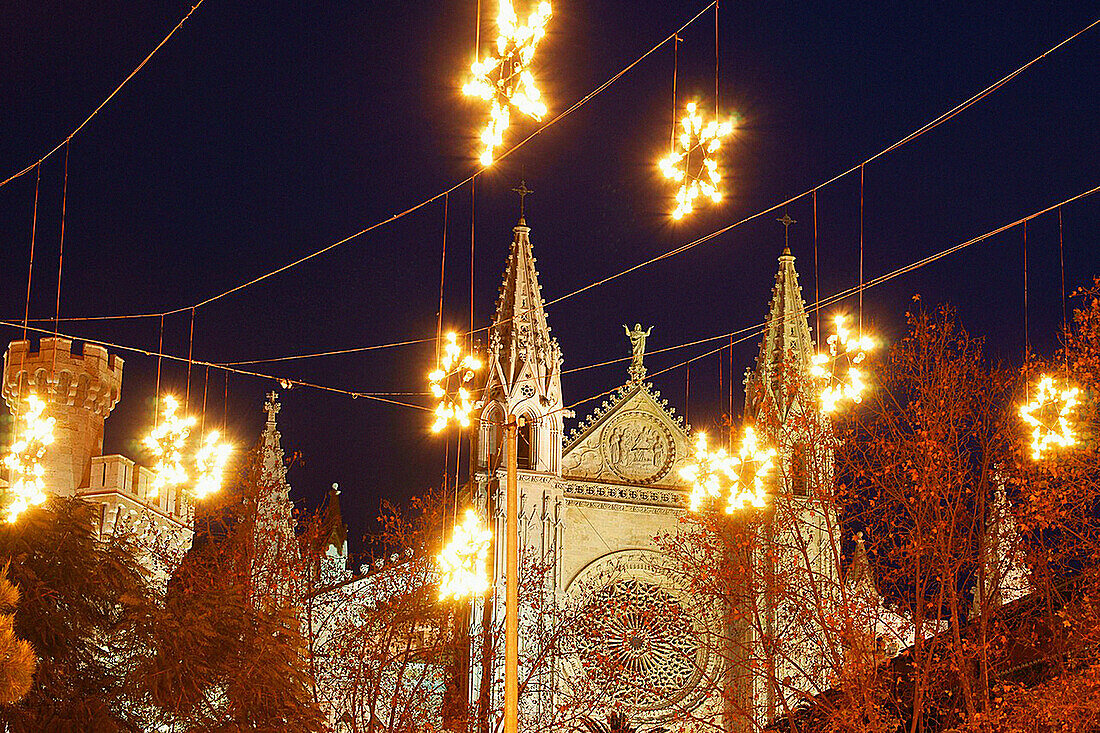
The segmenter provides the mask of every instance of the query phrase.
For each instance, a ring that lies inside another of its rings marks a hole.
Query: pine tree
[[[0,572],[0,704],[10,704],[17,701],[27,694],[31,687],[37,662],[33,649],[29,643],[16,635],[14,627],[14,613],[19,601],[19,590],[8,580],[8,566]]]

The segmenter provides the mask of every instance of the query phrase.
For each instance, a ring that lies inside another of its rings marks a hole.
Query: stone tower
[[[50,494],[65,496],[75,495],[78,489],[89,485],[92,457],[102,455],[104,422],[119,400],[122,380],[123,360],[97,345],[85,344],[82,350],[74,350],[71,339],[48,337],[42,339],[38,349],[33,351],[31,341],[15,341],[10,344],[4,358],[3,396],[14,415],[21,408],[28,394],[34,392],[47,403],[48,414],[56,419],[54,440],[44,458],[45,482]]]
[[[778,452],[774,497],[759,539],[757,568],[759,623],[756,630],[762,669],[789,690],[814,694],[825,689],[827,656],[820,643],[821,616],[838,593],[839,534],[833,497],[833,442],[831,424],[821,411],[810,371],[814,349],[793,256],[786,245],[782,252],[756,366],[746,377],[746,417]],[[771,721],[781,707],[776,684],[754,684],[754,704],[759,720]],[[800,612],[808,606],[821,610],[818,614]],[[777,650],[765,655],[763,648]],[[785,225],[794,222],[784,217]]]
[[[510,414],[522,419],[517,441],[519,558],[523,585],[534,583],[549,600],[560,590],[561,487],[554,481],[561,476],[562,438],[564,413],[560,380],[561,354],[557,341],[550,334],[526,221],[522,216],[516,226],[489,335],[486,382],[481,392],[481,410],[472,447],[473,499],[483,516],[489,517],[496,538],[493,561],[494,594],[484,613],[475,614],[474,639],[503,616],[506,521],[504,493],[505,467],[504,425]],[[487,693],[493,701],[499,701],[502,691],[496,678],[501,668],[500,644],[495,644],[489,635],[491,652],[475,648],[474,655],[482,658],[471,665],[471,700]],[[540,620],[529,608],[520,607],[520,637],[522,648]],[[521,695],[521,715],[534,715],[551,701],[541,694]],[[546,664],[536,675],[552,673]],[[521,669],[521,677],[531,673]]]

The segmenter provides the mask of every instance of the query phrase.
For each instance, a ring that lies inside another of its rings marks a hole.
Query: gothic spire
[[[502,368],[501,381],[510,387],[519,378],[526,365],[532,370],[532,377],[544,377],[556,371],[561,356],[556,339],[551,338],[529,237],[530,229],[522,220],[513,228],[514,236],[505,270],[490,334],[490,349],[493,360]]]
[[[780,385],[795,377],[804,377],[808,375],[814,348],[797,274],[794,264],[795,258],[786,246],[778,259],[779,265],[755,370],[746,379],[746,384],[755,383],[766,392],[771,392],[781,407],[789,406],[789,401],[779,390]],[[788,228],[790,223],[781,220]]]

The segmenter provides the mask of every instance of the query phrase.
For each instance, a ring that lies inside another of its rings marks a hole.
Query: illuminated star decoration
[[[1074,446],[1077,442],[1070,420],[1071,414],[1079,401],[1078,396],[1080,390],[1076,387],[1062,387],[1055,383],[1054,377],[1044,375],[1040,379],[1034,399],[1027,404],[1020,406],[1020,414],[1025,423],[1032,427],[1032,456],[1034,460],[1042,460],[1044,452],[1058,448]]]
[[[190,432],[195,423],[195,417],[185,417],[178,414],[179,402],[169,394],[163,398],[162,420],[142,442],[150,452],[154,462],[153,468],[154,476],[151,486],[151,495],[156,497],[161,489],[181,485],[189,479],[183,463],[183,452]]]
[[[470,425],[470,413],[476,406],[469,389],[474,373],[483,366],[478,358],[470,354],[462,355],[455,332],[447,333],[438,367],[429,374],[430,392],[440,402],[434,411],[436,419],[432,426],[432,432],[440,432],[453,420],[464,428]],[[451,385],[455,385],[454,391],[450,389]]]
[[[43,479],[44,469],[41,462],[47,448],[54,441],[53,432],[55,417],[42,417],[47,404],[36,395],[29,394],[26,407],[17,417],[13,443],[9,452],[3,459],[3,464],[10,472],[9,500],[4,512],[8,522],[14,522],[30,506],[42,504],[46,498]]]
[[[701,196],[706,196],[716,203],[722,200],[721,181],[716,155],[721,146],[721,140],[733,131],[733,120],[719,123],[716,119],[705,123],[694,101],[687,105],[685,114],[680,123],[680,133],[677,138],[678,145],[669,155],[659,161],[659,168],[666,178],[681,183],[675,198],[677,204],[671,215],[673,219],[679,219],[693,211],[695,201]]]
[[[845,399],[857,404],[861,402],[863,393],[866,388],[865,373],[860,366],[866,357],[866,353],[876,347],[875,341],[866,335],[855,336],[845,325],[845,316],[839,314],[833,318],[837,333],[828,338],[829,353],[818,353],[813,356],[810,371],[812,377],[823,382],[820,394],[822,413],[834,413]]]
[[[224,470],[233,448],[229,443],[219,442],[219,431],[211,431],[203,440],[195,455],[196,478],[192,492],[197,499],[203,499],[221,488]]]
[[[680,470],[681,477],[692,483],[690,505],[691,511],[699,511],[705,500],[727,498],[725,512],[730,514],[749,505],[760,508],[765,506],[767,495],[765,481],[774,467],[775,449],[761,448],[753,427],[746,427],[739,452],[731,455],[723,449],[709,451],[705,434],[698,434],[693,455],[694,462]]]
[[[464,95],[478,97],[490,103],[489,118],[480,138],[483,146],[479,162],[488,167],[493,161],[495,148],[503,144],[503,136],[510,123],[510,110],[513,106],[517,111],[539,121],[547,110],[529,67],[539,42],[545,34],[545,27],[552,13],[550,2],[541,1],[524,26],[520,24],[511,0],[501,0],[497,21],[499,33],[496,44],[496,54],[473,62],[471,69],[473,77],[462,86]]]
[[[463,524],[455,524],[453,537],[437,558],[440,575],[440,600],[451,598],[457,599],[485,593],[489,586],[486,570],[486,563],[492,538],[492,532],[484,526],[477,513],[467,508]]]

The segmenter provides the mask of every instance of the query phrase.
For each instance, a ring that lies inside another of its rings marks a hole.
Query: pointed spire
[[[555,339],[551,339],[529,235],[531,229],[522,222],[513,228],[514,236],[502,283],[490,334],[490,352],[504,369],[503,379],[509,386],[520,374],[521,368],[526,364],[537,372],[547,373],[556,369],[560,360],[560,350]]]
[[[347,528],[342,518],[342,513],[339,498],[340,493],[338,484],[334,483],[328,493],[323,510],[322,520],[323,524],[323,550],[326,556],[346,558],[347,554]]]
[[[862,532],[857,532],[854,537],[855,545],[849,567],[845,576],[845,583],[850,594],[861,599],[867,599],[879,597]]]
[[[797,274],[794,264],[795,258],[786,246],[778,259],[779,265],[759,354],[757,358],[755,370],[746,377],[746,384],[756,382],[767,391],[771,391],[782,406],[789,402],[778,391],[781,381],[797,375],[808,375],[814,348]],[[790,224],[780,220],[786,227]]]

